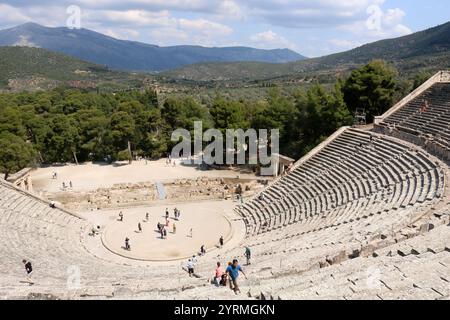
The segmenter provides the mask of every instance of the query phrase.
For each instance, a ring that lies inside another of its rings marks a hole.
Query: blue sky
[[[310,57],[319,56],[350,49],[363,44],[381,39],[400,36],[441,24],[450,20],[450,8],[448,0],[310,0],[120,0],[86,0],[32,1],[24,0],[4,1],[0,0],[0,28],[11,27],[25,22],[32,21],[48,26],[66,26],[70,16],[67,12],[68,7],[75,4],[80,10],[80,26],[122,39],[133,40],[160,45],[194,44],[206,46],[222,46],[241,45],[267,49],[278,48],[289,48]]]

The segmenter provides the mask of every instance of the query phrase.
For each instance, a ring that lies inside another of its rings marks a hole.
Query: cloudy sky
[[[404,35],[450,21],[450,12],[447,0],[252,0],[60,0],[56,1],[44,0],[36,1],[22,0],[0,1],[0,29],[31,21],[48,26],[61,26],[72,25],[78,21],[72,14],[80,9],[80,27],[91,29],[121,39],[133,40],[160,45],[195,44],[206,46],[223,46],[240,45],[271,49],[276,48],[289,48],[307,56],[313,57],[346,50],[376,40]]]

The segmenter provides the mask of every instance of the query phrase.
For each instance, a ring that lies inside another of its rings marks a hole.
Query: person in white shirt
[[[187,266],[189,277],[193,277],[192,276],[194,273],[194,263],[190,258],[187,263]]]

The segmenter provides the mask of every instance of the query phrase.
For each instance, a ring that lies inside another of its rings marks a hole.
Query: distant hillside
[[[0,89],[23,90],[47,89],[60,85],[65,85],[82,88],[97,87],[103,85],[115,85],[119,86],[127,85],[126,81],[132,81],[132,76],[128,74],[111,71],[104,67],[73,58],[62,54],[51,52],[45,49],[24,47],[0,47]]]
[[[225,80],[234,81],[277,78],[279,77],[312,76],[326,73],[331,74],[344,71],[374,59],[384,59],[398,67],[402,72],[407,73],[420,69],[424,69],[432,71],[450,67],[450,22],[440,26],[399,38],[379,41],[348,51],[323,57],[282,64],[254,63],[213,63],[192,65],[163,73],[164,77],[175,79],[184,79],[198,81]]]
[[[282,63],[300,60],[304,57],[288,49],[265,50],[243,47],[208,48],[198,46],[179,46],[163,47],[137,42],[120,40],[95,32],[86,29],[72,30],[64,27],[56,28],[49,28],[33,23],[28,23],[9,29],[0,31],[0,46],[31,46],[44,48],[53,51],[62,53],[88,61],[107,66],[112,69],[132,71],[138,71],[157,72],[195,63],[215,61],[221,62],[238,61],[255,61],[277,63]]]

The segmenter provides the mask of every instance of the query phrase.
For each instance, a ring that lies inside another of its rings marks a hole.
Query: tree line
[[[172,131],[178,128],[193,130],[194,121],[202,121],[204,130],[213,127],[217,129],[280,129],[280,152],[296,159],[305,154],[339,128],[353,123],[352,113],[356,107],[365,109],[370,120],[388,109],[403,92],[395,70],[383,61],[374,61],[356,70],[346,79],[339,79],[331,89],[326,89],[318,84],[305,91],[299,89],[292,93],[286,93],[276,87],[270,89],[262,101],[226,99],[218,94],[205,106],[191,97],[169,97],[160,102],[156,93],[152,90],[111,93],[99,93],[92,91],[59,88],[49,91],[0,94],[0,171],[6,176],[32,163],[40,163],[130,160],[129,145],[134,155],[151,158],[156,158],[166,155],[175,143],[170,140]]]

